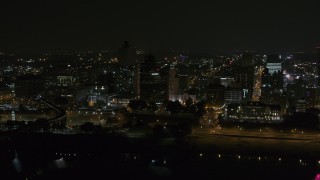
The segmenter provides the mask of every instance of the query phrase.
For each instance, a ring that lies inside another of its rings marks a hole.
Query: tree
[[[35,125],[38,127],[43,129],[43,131],[48,131],[50,127],[50,125],[48,121],[48,119],[44,118],[39,118],[35,121]]]
[[[86,132],[90,132],[94,131],[95,127],[93,123],[89,122],[87,122],[83,124],[79,127],[82,131]]]
[[[181,112],[182,108],[183,108],[180,102],[178,101],[176,101],[172,102],[174,101],[170,101],[167,103],[166,110],[169,111],[172,115],[173,113],[177,113]]]
[[[21,104],[19,104],[19,111],[24,112],[26,110],[25,106],[24,106]]]
[[[97,76],[97,80],[100,85],[108,86],[107,87],[107,93],[111,93],[110,94],[115,92],[114,88],[115,80],[114,76],[112,72],[108,72],[107,74],[101,74]]]
[[[164,127],[165,126],[161,125],[158,124],[154,126],[153,130],[154,136],[159,137],[163,137],[164,135]]]
[[[147,105],[145,101],[141,100],[130,100],[129,104],[127,105],[134,111],[139,110],[143,110],[148,107],[147,106]]]
[[[190,135],[192,132],[192,128],[190,123],[185,122],[181,122],[180,124],[179,122],[179,126],[178,124],[180,130],[180,134],[183,136]]]
[[[152,112],[156,112],[154,111],[158,110],[158,107],[156,103],[154,102],[149,102],[148,105],[147,109]]]
[[[167,127],[170,133],[173,137],[183,137],[192,133],[192,127],[190,123],[188,122],[180,122],[176,124],[169,124]]]
[[[191,97],[187,97],[189,98],[186,100],[186,107],[189,108],[193,103],[193,101]]]
[[[195,105],[195,111],[193,112],[194,116],[200,118],[198,117],[202,117],[205,113],[206,112],[205,107],[205,102],[203,101],[199,102]]]
[[[299,127],[316,128],[318,127],[319,123],[319,117],[315,114],[307,112],[295,112],[291,117],[287,118],[285,118],[283,123],[287,126]]]
[[[54,104],[59,105],[68,105],[68,101],[67,98],[63,97],[58,97],[54,99]]]

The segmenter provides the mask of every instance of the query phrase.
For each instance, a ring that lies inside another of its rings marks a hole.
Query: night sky
[[[160,0],[139,0],[95,1],[79,2],[75,0],[55,1],[23,1],[1,0],[0,5],[0,15],[1,19],[0,34],[0,52],[36,52],[64,50],[72,51],[77,50],[106,50],[119,48],[124,40],[128,40],[137,47],[146,50],[157,51],[184,50],[190,52],[232,52],[238,50],[284,51],[311,50],[320,42],[320,0],[309,1],[305,0],[296,2],[275,0],[265,1],[246,1],[242,0],[232,1],[225,0],[221,1],[181,0],[170,1]]]

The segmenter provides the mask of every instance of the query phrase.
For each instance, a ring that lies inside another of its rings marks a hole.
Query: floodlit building
[[[271,74],[278,73],[280,70],[280,72],[282,71],[282,67],[281,65],[282,61],[278,55],[269,55],[267,58],[267,65],[268,73]]]

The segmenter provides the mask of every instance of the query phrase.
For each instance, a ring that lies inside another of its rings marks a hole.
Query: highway
[[[64,127],[66,123],[66,114],[64,110],[47,101],[43,99],[36,99],[39,101],[46,104],[46,105],[54,110],[56,114],[56,116],[52,118],[47,119],[43,119],[43,121],[35,121],[35,123],[30,124],[19,127],[19,128],[8,131],[3,132],[1,135],[2,137],[0,138],[4,139],[8,137],[26,132],[31,132],[46,127]]]

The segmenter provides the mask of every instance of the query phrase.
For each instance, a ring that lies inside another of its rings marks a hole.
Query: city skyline
[[[196,4],[190,1],[176,1],[172,2],[166,1],[124,1],[118,2],[91,2],[83,3],[74,1],[62,2],[50,2],[41,4],[34,1],[22,2],[3,2],[1,6],[6,7],[0,13],[3,18],[2,27],[0,31],[0,38],[2,42],[0,46],[0,52],[31,52],[90,50],[95,51],[118,48],[124,40],[128,40],[141,49],[152,52],[160,52],[174,50],[199,53],[229,53],[248,50],[267,52],[302,51],[313,51],[315,47],[319,45],[320,39],[317,35],[320,29],[319,21],[317,17],[317,8],[318,2],[314,1],[294,3],[272,1],[257,3],[251,1],[231,2],[201,2]]]
[[[41,3],[30,0],[25,2],[2,2],[0,15],[3,19],[0,30],[0,158],[1,179],[97,179],[115,177],[119,179],[289,179],[311,179],[320,177],[320,148],[319,144],[320,126],[320,38],[318,34],[320,28],[316,2],[277,2],[229,1],[217,2],[165,1],[127,0],[111,1],[79,2],[72,0]]]

